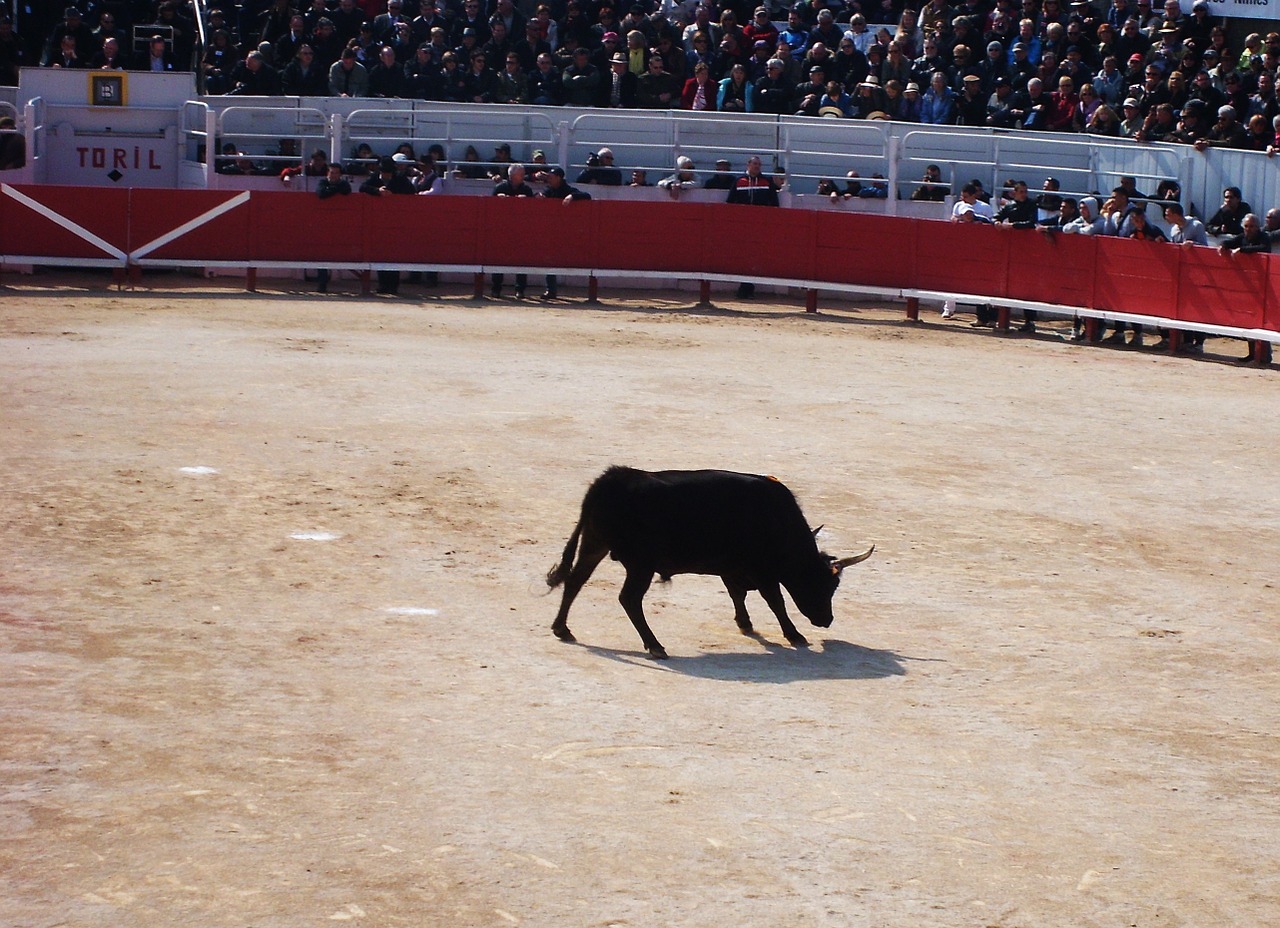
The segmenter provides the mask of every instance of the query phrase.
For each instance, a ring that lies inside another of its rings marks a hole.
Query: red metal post
[[[906,311],[907,319],[914,322],[919,321],[919,310],[920,302],[918,297],[908,297],[906,301]]]
[[[817,313],[818,291],[815,289],[807,289],[806,306],[806,313]]]
[[[256,292],[257,288],[257,269],[251,266],[247,268],[246,277],[246,289],[250,292]]]
[[[598,294],[598,279],[593,275],[588,277],[588,284],[587,303],[594,305],[599,303]]]
[[[478,272],[473,275],[473,298],[479,300],[484,298],[484,275]]]
[[[1001,306],[997,308],[997,330],[1003,333],[1008,333],[1010,326],[1010,309],[1006,306]]]

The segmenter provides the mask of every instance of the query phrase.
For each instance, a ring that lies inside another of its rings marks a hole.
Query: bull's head
[[[806,574],[805,580],[785,585],[800,612],[808,618],[814,626],[825,628],[830,627],[833,621],[832,600],[838,587],[843,569],[868,559],[876,548],[873,544],[866,552],[848,558],[838,559],[826,554],[820,554],[820,559],[813,573]]]

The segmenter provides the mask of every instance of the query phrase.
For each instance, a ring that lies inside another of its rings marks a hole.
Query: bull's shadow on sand
[[[714,680],[779,684],[813,680],[868,680],[905,675],[904,658],[891,651],[872,649],[834,639],[827,639],[808,648],[795,648],[753,635],[747,637],[759,645],[760,649],[706,652],[690,656],[673,655],[666,660],[653,660],[641,650],[623,650],[590,645],[579,645],[594,654],[624,663],[648,667],[661,672],[674,673]]]

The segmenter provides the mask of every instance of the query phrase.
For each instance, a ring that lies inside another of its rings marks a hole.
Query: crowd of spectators
[[[619,2],[615,0],[551,0],[519,8],[510,0],[245,0],[219,10],[214,0],[205,25],[208,42],[199,65],[208,94],[365,96],[447,101],[651,109],[713,110],[1033,129],[1275,151],[1280,120],[1275,84],[1280,62],[1280,33],[1250,34],[1235,48],[1205,0],[1184,15],[1177,0],[1153,8],[1151,0],[960,0],[926,0],[917,10],[894,0],[802,0],[789,7],[710,0]],[[188,0],[77,0],[39,41],[39,63],[52,67],[185,68],[195,45],[194,10]],[[0,83],[13,81],[17,64],[34,62],[9,25],[0,27]],[[159,44],[134,50],[127,28],[158,26]]]

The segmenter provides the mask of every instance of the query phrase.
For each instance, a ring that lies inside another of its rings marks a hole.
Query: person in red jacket
[[[1058,90],[1050,93],[1045,128],[1052,131],[1072,131],[1076,129],[1076,120],[1079,98],[1075,92],[1072,78],[1064,75],[1059,79]]]
[[[716,105],[718,93],[718,85],[710,79],[710,73],[708,65],[704,62],[699,62],[694,68],[694,76],[687,80],[683,88],[681,99],[681,108],[688,110],[701,110],[712,111],[716,109]]]

